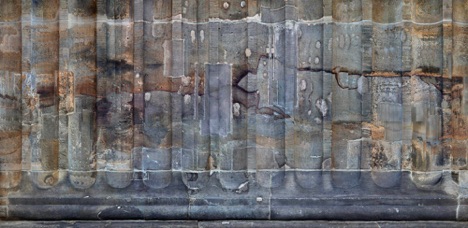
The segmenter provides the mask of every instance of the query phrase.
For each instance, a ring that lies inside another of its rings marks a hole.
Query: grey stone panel
[[[412,71],[415,71],[416,74],[435,74],[440,75],[442,66],[443,55],[442,48],[442,34],[443,28],[441,23],[438,23],[434,25],[420,25],[414,24],[412,29]]]
[[[157,91],[146,93],[145,111],[144,132],[144,147],[142,152],[146,151],[148,155],[142,157],[143,170],[146,171],[147,175],[144,183],[155,188],[163,188],[171,183],[171,174],[170,170],[172,162],[171,154],[172,134],[173,127],[171,123],[171,114],[172,114],[170,106],[171,102],[171,94],[167,92]],[[144,166],[145,163],[155,165]]]
[[[285,135],[285,125],[283,120],[276,120],[272,117],[264,116],[259,116],[256,120],[256,131],[257,135],[256,140],[256,156],[257,182],[264,187],[276,187],[281,185],[283,180],[285,166],[285,143],[284,139]]]
[[[340,70],[347,71],[351,74],[360,74],[362,67],[362,61],[361,63],[362,55],[361,49],[362,47],[361,43],[362,31],[362,24],[350,23],[344,24],[333,24],[333,39],[332,46],[333,54],[332,61],[333,67],[340,67]]]
[[[332,136],[331,155],[333,167],[332,168],[337,170],[332,173],[335,185],[339,187],[347,187],[357,185],[360,175],[361,145],[361,124],[360,120],[361,116],[361,97],[354,87],[353,76],[346,73],[339,73],[336,77],[337,81],[333,82],[332,111]],[[348,170],[351,172],[340,172],[339,170]]]
[[[311,1],[305,0],[297,0],[299,1],[295,1],[295,5],[297,13],[298,20],[303,20],[307,21],[316,20],[322,18],[324,15],[324,5],[323,7],[324,1],[322,0],[315,0]]]
[[[301,68],[322,69],[324,64],[323,52],[326,47],[323,41],[324,37],[323,30],[324,25],[320,24],[318,25],[314,25],[302,23],[297,23],[297,45],[298,49],[297,53],[298,57],[297,62],[297,67]]]
[[[373,36],[372,59],[372,70],[378,72],[395,72],[395,75],[399,75],[402,70],[402,39],[402,29],[400,25],[383,25],[375,24],[373,27]]]
[[[206,133],[204,134],[210,134],[214,135],[218,134],[225,137],[230,133],[231,129],[232,106],[230,104],[232,99],[231,84],[231,69],[229,65],[225,64],[214,64],[206,66],[206,70],[205,77],[207,77],[205,84],[206,91],[205,92],[206,96],[204,101],[205,109],[208,113],[208,115],[204,121],[208,121],[209,126],[205,129]]]
[[[338,0],[334,1],[330,1],[332,2],[332,16],[335,22],[354,22],[361,21],[362,19],[362,8],[363,10],[362,0],[353,0],[349,1],[343,0]]]
[[[400,22],[402,19],[402,14],[403,0],[387,1],[372,0],[372,19],[374,22],[383,23],[391,23]]]

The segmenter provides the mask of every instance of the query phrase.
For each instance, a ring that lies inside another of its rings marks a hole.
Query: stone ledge
[[[468,222],[440,221],[377,221],[373,222],[367,221],[324,221],[320,220],[312,221],[278,221],[246,220],[206,221],[200,221],[194,220],[186,221],[174,220],[170,221],[154,220],[150,221],[134,220],[116,220],[114,221],[105,220],[101,221],[7,221],[0,224],[0,227],[15,227],[19,228],[34,227],[41,227],[45,228],[54,227],[72,227],[76,228],[87,227],[93,227],[97,228],[106,227],[124,228],[137,227],[144,228],[148,227],[177,228],[196,228],[219,227],[235,227],[239,228],[250,227],[259,227],[278,228],[287,227],[291,228],[314,227],[345,227],[349,228],[358,227],[371,228],[375,227],[384,228],[411,227],[468,227]]]
[[[142,179],[132,179],[131,184],[121,189],[106,185],[105,172],[96,172],[96,183],[88,189],[77,189],[67,181],[62,181],[52,188],[41,189],[34,185],[30,179],[34,177],[25,172],[19,186],[4,195],[0,205],[1,212],[0,218],[11,220],[55,220],[140,219],[153,220],[162,219],[189,220],[256,219],[288,220],[293,219],[308,220],[312,219],[329,220],[467,220],[465,213],[468,203],[464,194],[457,195],[451,194],[436,186],[429,190],[418,188],[411,180],[411,172],[401,172],[402,179],[398,186],[386,188],[371,184],[371,172],[360,172],[360,184],[353,187],[341,188],[334,186],[325,189],[321,184],[307,189],[294,181],[295,171],[286,171],[281,185],[274,188],[267,188],[259,184],[256,179],[256,173],[248,173],[248,181],[245,188],[240,191],[224,189],[215,172],[199,190],[191,190],[182,181],[182,172],[173,172],[171,184],[165,188],[159,189],[146,185]],[[322,177],[326,179],[328,174],[324,173]]]

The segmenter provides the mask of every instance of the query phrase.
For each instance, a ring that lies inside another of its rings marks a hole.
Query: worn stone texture
[[[468,122],[468,0],[132,0],[0,0],[0,218],[45,220],[68,219],[240,219],[409,220],[468,220],[468,174],[467,170]],[[221,224],[203,223],[165,224],[171,226],[217,226]],[[399,226],[391,223],[362,223],[363,226]],[[257,226],[251,222],[226,223],[235,226]]]
[[[25,228],[34,227],[49,228],[64,227],[83,228],[90,227],[103,228],[107,227],[124,228],[130,228],[134,227],[149,228],[155,227],[166,228],[210,228],[225,227],[248,228],[276,228],[289,227],[293,228],[314,227],[359,228],[387,228],[410,227],[426,227],[430,228],[447,227],[459,228],[468,226],[468,222],[442,221],[322,221],[272,221],[250,220],[236,220],[214,221],[203,221],[191,220],[185,221],[175,220],[164,221],[158,220],[142,221],[109,220],[105,221],[7,221],[1,224],[0,227],[14,227]]]

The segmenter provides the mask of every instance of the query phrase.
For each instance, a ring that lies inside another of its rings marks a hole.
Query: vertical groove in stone
[[[21,33],[22,29],[21,14],[21,0],[3,2],[0,12],[0,38],[3,42],[0,45],[0,189],[10,189],[16,187],[21,180],[22,158],[22,103],[22,76],[21,78],[22,71],[21,67],[22,45]]]
[[[286,7],[285,2],[264,2],[262,8],[265,12],[261,20],[268,23],[273,22],[276,24],[268,24],[266,29],[268,29],[268,42],[265,46],[266,56],[260,59],[261,64],[257,72],[257,81],[258,97],[256,122],[256,156],[257,170],[256,174],[257,180],[261,186],[268,188],[278,187],[283,183],[286,158],[285,148],[286,136],[285,119],[287,116],[286,112],[291,113],[292,107],[287,106],[286,101],[286,87],[290,88],[293,87],[295,78],[290,78],[286,82],[285,73],[287,72],[285,64],[286,62],[285,50],[286,30],[286,22],[285,17],[290,16],[286,11]],[[293,91],[289,96],[294,95]],[[291,104],[295,101],[291,100]]]
[[[233,104],[233,115],[235,119],[238,113],[240,118],[245,118],[246,126],[245,133],[246,141],[245,145],[246,147],[245,151],[246,155],[246,169],[249,171],[256,169],[256,113],[257,109],[256,105],[259,94],[257,88],[257,82],[258,75],[262,73],[258,71],[260,64],[264,65],[259,52],[253,51],[263,47],[261,42],[266,40],[261,37],[266,35],[260,29],[266,27],[254,22],[252,23],[247,23],[247,48],[245,51],[247,58],[247,67],[248,71],[246,76],[242,80],[237,83],[237,87],[233,87],[233,102],[239,101],[247,101],[245,102],[237,102],[239,105]],[[259,4],[258,2],[248,1],[248,6],[249,13],[258,6],[253,4]],[[246,92],[241,95],[236,99],[238,87],[242,87]],[[248,101],[252,101],[253,105]]]
[[[198,111],[196,107],[198,107],[198,92],[197,88],[198,78],[198,57],[199,37],[198,24],[192,25],[183,24],[187,28],[183,32],[183,36],[185,39],[190,38],[190,40],[184,40],[185,50],[185,64],[187,75],[183,77],[184,81],[181,86],[188,87],[183,89],[182,118],[182,131],[181,152],[177,158],[179,162],[178,167],[172,167],[182,170],[182,180],[188,189],[198,188],[191,185],[191,184],[197,181],[203,174],[195,172],[194,173],[196,156],[196,136],[198,125]],[[198,23],[198,1],[195,1],[196,6],[189,7],[185,4],[191,4],[187,1],[183,1],[183,10],[194,10],[192,17]]]
[[[66,170],[69,168],[68,163],[68,144],[69,146],[68,137],[68,113],[73,112],[74,104],[74,78],[70,71],[68,71],[69,61],[70,53],[69,55],[68,34],[68,0],[60,0],[59,21],[59,63],[58,88],[58,98],[59,102],[58,113],[58,124],[59,128],[58,132],[59,144],[59,170]]]
[[[451,31],[451,43],[452,47],[451,52],[449,69],[451,74],[451,93],[449,93],[451,100],[450,106],[451,112],[451,127],[452,141],[450,142],[452,161],[452,170],[459,170],[459,175],[458,179],[461,191],[465,192],[468,187],[468,181],[466,168],[468,156],[467,150],[468,144],[468,80],[467,76],[468,72],[468,52],[466,46],[466,42],[468,42],[468,10],[467,1],[463,0],[452,0],[453,8],[452,15],[453,19],[450,25]],[[461,213],[459,218],[466,219],[466,216]]]
[[[218,96],[219,102],[218,112],[219,116],[220,147],[220,153],[218,157],[218,162],[220,171],[219,176],[220,182],[224,189],[233,190],[240,192],[245,191],[247,180],[247,136],[247,109],[241,109],[241,103],[245,108],[245,101],[248,97],[247,88],[243,89],[241,86],[246,85],[248,78],[248,58],[245,53],[248,47],[248,22],[241,22],[239,23],[220,23],[219,46],[219,52],[222,57],[219,61],[223,63],[220,69],[225,69],[219,72],[219,92]],[[230,10],[239,9],[240,15],[248,12],[248,6],[241,7],[240,2],[231,2],[229,8],[220,8],[221,15]],[[230,63],[231,67],[227,67],[226,63]],[[222,0],[219,5],[223,4]],[[231,42],[236,39],[235,43]]]
[[[292,150],[293,156],[287,158],[290,167],[295,168],[295,179],[298,185],[307,189],[315,188],[322,183],[322,164],[324,160],[324,124],[328,109],[327,103],[324,97],[325,89],[324,73],[320,69],[326,66],[325,62],[326,58],[324,54],[325,42],[325,23],[316,24],[306,23],[296,23],[297,33],[297,54],[298,58],[293,65],[299,70],[294,74],[296,74],[294,113],[291,117],[293,122],[294,128],[293,138],[289,142],[289,150]],[[319,5],[323,5],[323,0],[318,1],[298,1],[297,4],[310,4],[306,9],[300,9],[302,5],[297,5],[298,14],[298,18],[304,17],[310,20],[316,20],[324,17],[323,8],[317,7]],[[316,11],[308,15],[307,9],[314,7]]]
[[[315,105],[319,107],[320,114],[322,115],[322,139],[323,147],[322,145],[323,157],[323,161],[321,166],[323,171],[322,176],[323,189],[330,191],[332,188],[331,172],[330,171],[332,167],[331,160],[332,134],[332,121],[331,117],[332,109],[332,86],[335,80],[331,72],[322,72],[323,79],[322,88],[322,99],[315,102]],[[323,69],[332,69],[333,65],[333,53],[332,49],[333,45],[333,22],[330,20],[324,22],[322,40],[322,53],[323,59],[322,61]],[[332,1],[324,0],[324,17],[331,18],[332,14]]]
[[[197,65],[197,55],[198,53],[197,24],[190,24],[182,23],[180,32],[183,39],[184,50],[183,55],[183,63],[184,75],[181,79],[181,83],[179,89],[181,100],[180,104],[181,108],[180,127],[180,148],[176,150],[172,154],[173,159],[172,168],[173,171],[178,170],[182,170],[182,180],[187,187],[191,185],[187,182],[190,180],[198,179],[198,173],[186,172],[190,166],[193,166],[194,160],[194,153],[196,125],[195,103],[197,102],[195,91],[195,68]],[[181,4],[182,18],[186,20],[197,22],[198,1],[193,1],[191,6],[189,1],[182,1]]]
[[[31,96],[36,103],[33,111],[36,116],[33,119],[31,132],[29,136],[30,140],[31,158],[31,173],[33,182],[40,188],[49,188],[55,185],[59,180],[58,165],[59,161],[58,114],[58,93],[57,84],[59,71],[59,25],[58,16],[60,4],[58,0],[52,1],[31,1],[30,41],[23,44],[31,49],[30,56],[28,60],[31,68],[28,72],[28,80],[35,80],[31,85],[35,90]]]
[[[216,79],[219,75],[209,73],[210,69],[217,69],[215,65],[220,61],[219,56],[219,35],[220,23],[214,21],[210,23],[209,19],[214,18],[219,18],[219,10],[222,2],[218,0],[210,0],[209,9],[208,29],[207,34],[208,50],[206,62],[208,64],[204,64],[204,83],[203,110],[204,114],[203,117],[202,130],[201,132],[204,138],[204,150],[206,147],[207,153],[206,169],[210,171],[210,177],[217,167],[218,163],[219,138],[216,131],[216,130],[219,119],[218,118],[217,109],[219,104],[216,95],[213,97],[211,91],[216,92],[217,86],[215,83],[219,82]],[[213,65],[213,68],[209,67]]]
[[[297,66],[298,58],[297,56],[299,51],[297,46],[298,42],[297,26],[296,22],[298,17],[296,5],[295,7],[296,1],[285,2],[284,11],[284,15],[285,21],[281,23],[284,26],[282,40],[278,40],[279,48],[275,48],[275,57],[283,61],[282,78],[278,81],[279,93],[278,92],[279,99],[278,106],[284,110],[284,112],[291,117],[280,119],[281,123],[283,126],[284,136],[283,140],[284,148],[280,150],[276,160],[279,169],[278,174],[283,176],[278,181],[277,187],[283,185],[286,168],[286,163],[288,159],[288,155],[295,150],[297,136],[295,126],[297,126],[293,120],[296,113],[294,112],[297,96]]]
[[[402,80],[401,78],[402,86],[401,90],[402,92],[403,117],[402,138],[403,143],[402,150],[402,168],[405,170],[411,170],[411,164],[412,166],[411,157],[413,152],[412,141],[413,130],[412,119],[412,99],[411,92],[412,88],[411,81],[411,75],[406,75],[407,72],[411,72],[413,64],[412,55],[413,57],[413,43],[412,30],[413,26],[412,15],[412,0],[403,0],[402,13],[402,18],[404,21],[402,22],[401,41],[402,48],[401,52],[402,60],[401,58]]]
[[[441,101],[442,95],[438,89],[431,84],[438,84],[442,73],[443,62],[443,23],[441,22],[443,18],[443,8],[442,1],[430,1],[412,0],[413,25],[412,36],[413,40],[412,47],[412,71],[415,75],[411,77],[412,97],[412,116],[413,130],[412,145],[414,153],[412,178],[414,183],[418,186],[422,188],[430,187],[438,183],[442,175],[441,171],[443,164],[443,158],[442,147],[440,142],[441,132]],[[425,81],[424,76],[434,74],[437,76]]]
[[[134,61],[133,96],[133,150],[132,148],[134,179],[139,180],[143,179],[141,171],[142,151],[144,143],[144,136],[143,132],[144,122],[144,92],[143,88],[144,78],[144,31],[145,22],[144,21],[145,9],[144,0],[136,0],[133,5],[134,25],[133,39],[134,43],[134,51],[133,55]]]
[[[362,139],[361,128],[362,130],[361,117],[361,96],[358,91],[358,83],[359,75],[362,74],[362,54],[361,50],[362,24],[357,22],[361,21],[362,9],[361,0],[347,1],[333,1],[333,21],[335,22],[333,26],[333,47],[332,62],[334,78],[332,85],[332,143],[331,152],[332,172],[333,186],[340,188],[347,188],[359,185],[360,176]]]
[[[153,3],[152,10],[153,17],[149,19],[153,38],[158,48],[162,48],[162,53],[156,56],[145,48],[145,62],[148,57],[152,59],[157,58],[159,62],[163,64],[163,71],[160,75],[154,73],[149,64],[144,66],[149,72],[144,76],[149,76],[156,84],[156,90],[152,88],[145,92],[145,118],[144,122],[145,140],[145,144],[142,155],[142,164],[145,175],[143,178],[144,183],[151,188],[163,188],[167,186],[171,183],[172,175],[171,171],[173,163],[177,163],[177,156],[173,156],[173,152],[180,151],[180,140],[177,147],[177,139],[181,139],[180,130],[180,118],[174,117],[173,114],[180,115],[181,102],[177,103],[180,99],[180,95],[176,94],[178,82],[184,71],[182,51],[183,47],[183,40],[174,37],[174,26],[181,25],[180,20],[183,18],[178,18],[179,21],[173,21],[174,15],[181,16],[180,12],[181,8],[180,1],[148,1],[146,4],[149,9]],[[158,10],[165,9],[167,16]],[[161,133],[156,133],[162,129],[164,129]],[[182,58],[182,62],[178,61]]]
[[[115,188],[124,188],[131,184],[133,177],[132,152],[133,144],[133,114],[132,110],[134,69],[133,64],[133,21],[132,2],[122,1],[97,1],[97,9],[98,19],[97,32],[98,83],[98,87],[97,91],[98,97],[97,103],[98,115],[98,158],[101,164],[106,171],[106,180],[109,185]]]
[[[247,176],[251,170],[255,170],[255,166],[256,162],[255,157],[255,114],[256,110],[251,108],[252,107],[248,103],[243,105],[239,102],[235,102],[234,98],[236,95],[236,88],[233,84],[233,117],[239,116],[244,122],[244,128],[242,132],[244,134],[244,140],[243,144],[245,147],[239,151],[244,156],[239,156],[241,161],[238,163],[239,168],[245,169],[246,173]],[[251,89],[256,85],[255,73],[258,74],[257,70],[259,66],[260,53],[254,51],[257,47],[257,38],[259,35],[257,29],[258,23],[247,23],[246,40],[246,49],[243,51],[247,59],[246,61],[247,75],[242,80],[246,81],[243,85],[239,80],[237,87],[245,86],[244,90],[248,93],[243,93],[241,97],[244,101],[254,100],[255,101],[258,95],[257,91]],[[248,1],[246,6],[249,16],[255,16],[259,3],[256,1]],[[250,182],[246,182],[247,191],[250,186],[252,186]],[[239,188],[238,191],[242,192],[243,188]],[[232,162],[237,162],[237,158]]]
[[[381,77],[371,78],[372,82],[372,86],[375,90],[373,100],[376,110],[374,122],[379,126],[372,126],[369,130],[374,131],[374,135],[381,134],[377,137],[372,138],[372,142],[367,141],[363,141],[363,149],[370,146],[371,150],[369,154],[371,172],[374,183],[381,187],[386,188],[394,187],[399,184],[401,176],[401,170],[403,118],[402,85],[401,75],[402,67],[402,29],[401,25],[402,17],[402,1],[373,1],[373,15],[372,20],[379,23],[374,23],[373,30],[372,65],[372,71],[376,76],[380,76],[378,72],[387,72],[391,71],[398,72],[392,77]],[[379,132],[380,128],[384,128],[383,132]],[[364,145],[364,143],[372,143],[369,145]],[[380,10],[383,8],[387,9],[384,11]]]
[[[206,118],[210,116],[205,115],[205,108],[203,96],[205,93],[205,63],[208,62],[209,28],[208,23],[202,24],[195,25],[183,24],[187,28],[184,34],[186,50],[190,50],[186,55],[186,66],[189,67],[188,74],[182,83],[182,90],[184,95],[183,130],[183,143],[181,166],[183,173],[182,180],[189,190],[198,190],[204,187],[208,183],[212,163],[209,154],[209,136],[204,130],[207,125]],[[190,21],[194,16],[197,22],[204,22],[208,20],[208,15],[209,5],[207,1],[198,1],[194,11],[190,12],[190,7],[191,1],[184,1],[184,7],[188,12],[196,15],[188,16]]]
[[[146,21],[144,27],[145,40],[144,45],[144,98],[144,111],[143,128],[144,140],[141,157],[141,164],[144,175],[143,180],[144,184],[152,188],[163,188],[169,185],[171,181],[171,173],[170,173],[172,157],[171,153],[172,143],[172,100],[171,98],[174,86],[172,61],[173,55],[172,29],[173,7],[173,1],[144,1],[145,8],[144,19]],[[181,45],[181,42],[176,43]]]
[[[29,60],[31,55],[30,42],[30,36],[31,14],[30,5],[31,1],[21,0],[21,31],[22,55],[21,59],[22,79],[22,98],[21,96],[22,113],[22,170],[31,170],[31,145],[32,141],[30,137],[33,136],[32,131],[32,124],[34,120],[35,110],[35,101],[34,97],[35,85],[33,88],[34,79],[29,72],[31,67],[30,68]]]
[[[91,0],[85,1],[68,1],[68,46],[65,52],[68,56],[67,71],[64,76],[63,80],[72,92],[71,97],[64,95],[64,102],[73,102],[69,106],[64,106],[71,110],[66,110],[68,118],[68,152],[69,178],[71,183],[75,188],[82,189],[86,189],[93,185],[95,181],[96,157],[96,117],[95,113],[96,103],[96,74],[97,70],[96,63],[96,16],[97,10],[96,2]]]
[[[441,144],[442,148],[441,159],[443,162],[445,167],[442,169],[449,169],[456,170],[459,166],[454,164],[456,159],[457,161],[458,150],[454,150],[453,141],[455,141],[453,137],[453,125],[452,125],[454,117],[452,110],[453,104],[452,94],[453,82],[452,72],[453,60],[452,62],[453,54],[453,33],[454,13],[457,9],[453,8],[454,2],[456,7],[458,7],[455,2],[451,0],[443,0],[443,29],[442,48],[443,56],[442,77],[440,81],[440,89],[442,93],[440,104],[441,110]],[[453,176],[448,183],[455,183],[459,179]],[[466,156],[466,152],[461,154]]]

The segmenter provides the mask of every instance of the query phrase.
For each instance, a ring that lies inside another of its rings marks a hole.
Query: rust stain
[[[385,129],[383,126],[377,126],[371,123],[365,122],[363,124],[363,128],[365,128],[370,129],[371,133],[371,139],[376,140],[382,140],[384,139]]]

